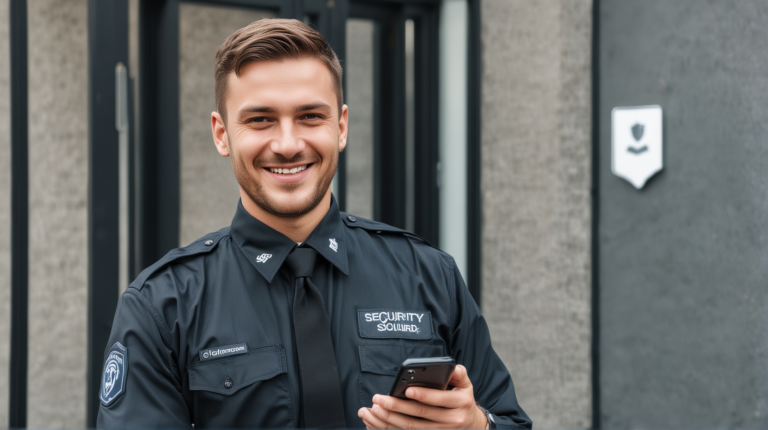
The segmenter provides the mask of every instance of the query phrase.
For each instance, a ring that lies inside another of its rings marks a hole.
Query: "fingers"
[[[360,408],[358,415],[369,429],[398,428],[402,429],[429,428],[468,428],[476,426],[477,415],[482,413],[475,405],[472,385],[464,366],[458,365],[451,376],[450,383],[454,388],[449,391],[445,391],[419,387],[409,387],[406,391],[406,396],[411,400],[405,400],[383,395],[374,395],[373,400],[373,408]]]
[[[388,425],[388,423],[382,420],[377,416],[372,413],[371,409],[363,407],[358,411],[358,415],[363,421],[367,429],[380,429],[395,428]]]
[[[474,405],[474,398],[471,382],[468,387],[456,387],[452,390],[448,391],[444,391],[418,387],[409,387],[406,391],[406,396],[410,399],[432,406],[451,409],[464,408]]]
[[[373,398],[374,405],[378,405],[386,410],[408,415],[413,417],[422,418],[434,421],[441,421],[447,411],[443,408],[429,405],[415,401],[403,400],[389,396],[375,395]]]
[[[388,410],[376,404],[374,404],[370,411],[377,418],[381,421],[387,423],[385,428],[402,429],[430,429],[443,427],[440,423],[411,416]]]

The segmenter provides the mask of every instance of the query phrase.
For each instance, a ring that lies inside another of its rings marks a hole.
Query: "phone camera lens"
[[[410,375],[414,374],[416,372],[413,370],[409,370],[406,372]]]

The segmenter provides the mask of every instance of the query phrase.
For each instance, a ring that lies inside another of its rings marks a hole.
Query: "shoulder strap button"
[[[213,240],[206,240],[204,244],[207,246],[211,246],[213,244]]]
[[[351,215],[350,215],[346,218],[351,222],[356,222],[357,218]]]

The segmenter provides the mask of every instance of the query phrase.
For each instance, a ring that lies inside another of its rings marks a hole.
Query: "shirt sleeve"
[[[473,385],[476,402],[492,414],[491,428],[508,429],[532,428],[532,421],[523,410],[517,400],[512,379],[504,364],[493,349],[487,324],[472,296],[470,294],[454,261],[452,260],[456,300],[455,321],[451,348],[457,363],[464,365],[467,369],[469,378]]]
[[[129,288],[119,301],[106,353],[100,393],[100,407],[97,423],[98,429],[135,428],[190,428],[189,411],[182,395],[181,377],[171,351],[168,346],[168,332],[159,327],[159,315],[144,296],[137,290]],[[117,359],[112,351],[119,351]],[[114,361],[124,361],[123,365]]]

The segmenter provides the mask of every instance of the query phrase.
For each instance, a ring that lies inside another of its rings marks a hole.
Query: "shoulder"
[[[446,267],[453,267],[454,263],[453,257],[432,244],[422,237],[412,232],[380,222],[371,220],[344,212],[340,212],[341,218],[353,240],[357,240],[361,248],[365,249],[369,246],[380,248],[384,247],[394,250],[397,255],[402,253],[415,256],[420,260],[425,260]]]
[[[146,288],[147,284],[160,275],[165,272],[169,272],[189,270],[193,266],[199,266],[204,264],[205,257],[220,250],[220,246],[222,241],[230,238],[230,227],[226,227],[216,232],[210,233],[194,241],[187,246],[174,249],[170,251],[159,260],[142,271],[136,279],[131,283],[130,288],[140,291]]]
[[[414,233],[380,222],[360,217],[344,212],[339,212],[343,222],[352,234],[365,234],[369,235],[373,234],[378,235],[384,234],[387,237],[402,237],[417,242],[422,243],[427,246],[439,251],[439,249],[430,244],[427,240]]]

